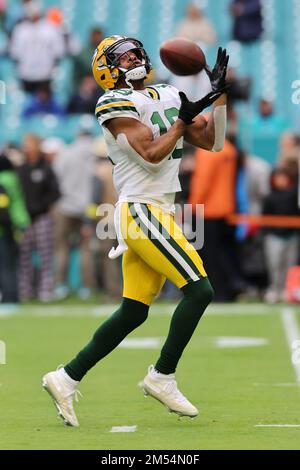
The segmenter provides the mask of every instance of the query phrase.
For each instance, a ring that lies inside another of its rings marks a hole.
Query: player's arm
[[[214,102],[213,109],[207,122],[202,116],[197,116],[193,124],[188,127],[184,137],[187,142],[198,147],[217,152],[222,150],[225,141],[226,125],[226,110],[227,98],[226,93],[227,89],[226,80],[226,76],[229,57],[226,52],[226,50],[220,47],[218,51],[216,63],[212,71],[207,65],[205,69],[211,83],[212,89],[214,92],[221,91],[225,92]]]
[[[221,94],[220,92],[211,92],[202,99],[194,103],[189,101],[184,94],[180,91],[181,105],[177,121],[173,124],[167,132],[155,139],[151,129],[136,119],[124,117],[115,118],[105,121],[105,124],[116,140],[119,146],[130,156],[135,159],[139,158],[151,164],[156,165],[162,161],[172,152],[178,141],[185,133],[186,129],[193,121],[194,117],[198,115],[204,109],[212,104]]]
[[[128,117],[118,117],[105,122],[105,124],[120,146],[125,150],[127,154],[135,154],[147,162],[156,164],[162,161],[166,156],[170,154],[176,145],[177,141],[184,135],[187,125],[179,118],[170,129],[164,134],[158,138],[154,139],[151,129],[139,121]]]
[[[222,150],[224,144],[226,131],[226,110],[227,98],[226,94],[222,94],[214,103],[212,112],[209,114],[209,118],[207,121],[203,116],[199,115],[194,119],[194,123],[187,127],[184,136],[185,141],[194,146],[208,150],[217,152]]]

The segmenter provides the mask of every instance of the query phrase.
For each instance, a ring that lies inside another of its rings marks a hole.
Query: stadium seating
[[[245,47],[231,40],[231,18],[228,12],[229,0],[198,0],[196,3],[202,8],[213,23],[218,33],[218,43],[228,47],[231,57],[231,64],[236,67],[240,76],[250,75],[253,80],[252,101],[246,112],[251,113],[255,109],[258,99],[262,96],[275,102],[277,111],[287,120],[290,126],[296,129],[299,122],[299,107],[292,103],[292,82],[300,78],[300,6],[299,1],[263,0],[263,12],[265,32],[261,41],[253,45]],[[44,9],[55,4],[61,7],[68,27],[83,43],[88,37],[89,28],[96,25],[101,26],[106,34],[122,34],[139,37],[144,43],[159,77],[166,78],[169,74],[159,60],[159,46],[162,41],[174,34],[176,24],[183,16],[189,0],[116,0],[112,2],[105,0],[86,0],[82,2],[74,0],[42,0]],[[25,99],[23,92],[19,88],[14,72],[14,65],[6,58],[0,58],[0,79],[7,83],[7,106],[1,106],[1,120],[0,139],[8,138],[19,141],[26,127],[19,116]],[[54,132],[68,141],[72,139],[72,133],[82,125],[82,118],[65,118],[63,127],[57,121],[46,116],[42,121],[31,120],[30,127],[38,129],[42,135],[49,135]],[[67,100],[71,79],[70,59],[66,59],[61,62],[54,84],[58,99],[64,104]],[[256,137],[254,134],[247,142],[248,150],[252,150],[257,147],[255,141]],[[208,61],[213,62],[215,55],[215,48],[207,52]],[[99,132],[97,126],[91,125],[92,132]],[[0,32],[0,47],[3,42],[3,33]],[[10,5],[16,4],[18,0],[11,0]],[[269,145],[267,141],[261,145]]]

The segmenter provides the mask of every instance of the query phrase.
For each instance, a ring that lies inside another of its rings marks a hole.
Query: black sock
[[[149,306],[134,300],[123,298],[123,302],[118,310],[97,329],[91,341],[78,353],[76,357],[67,364],[64,368],[68,375],[75,380],[80,381],[87,372],[99,361],[117,347],[122,340],[132,331],[144,322],[148,315]]]
[[[172,318],[168,335],[161,352],[160,356],[154,368],[159,372],[165,374],[170,374],[175,372],[177,364],[199,321],[206,308],[212,299],[213,295],[213,290],[208,278],[203,278],[198,281],[188,284],[182,288],[184,296],[175,311]]]

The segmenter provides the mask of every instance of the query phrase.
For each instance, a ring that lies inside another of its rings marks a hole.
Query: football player
[[[126,336],[146,320],[151,303],[158,294],[167,278],[182,291],[183,296],[172,317],[168,334],[157,362],[149,367],[147,374],[142,382],[144,393],[156,398],[171,411],[183,416],[196,417],[198,409],[179,391],[175,377],[175,371],[180,358],[206,308],[214,294],[201,259],[174,221],[174,203],[175,193],[181,190],[178,175],[184,140],[192,145],[212,151],[220,151],[224,144],[226,121],[226,88],[225,79],[228,61],[227,51],[219,48],[216,64],[212,70],[206,68],[213,90],[198,102],[190,102],[185,94],[166,84],[146,87],[144,82],[151,69],[150,60],[140,41],[122,36],[113,36],[102,40],[95,52],[92,65],[95,80],[105,91],[96,105],[96,115],[103,130],[113,168],[113,179],[119,198],[115,214],[115,222],[119,245],[108,254],[112,258],[123,255],[123,300],[117,311],[99,327],[88,344],[64,367],[43,376],[43,386],[48,391],[65,423],[74,426],[79,424],[72,405],[77,385],[91,368],[119,345]],[[213,104],[213,108],[207,121],[200,114],[204,109]]]

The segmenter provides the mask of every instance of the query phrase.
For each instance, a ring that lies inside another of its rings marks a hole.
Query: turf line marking
[[[290,308],[284,308],[281,312],[281,317],[285,332],[287,340],[291,355],[291,361],[295,371],[296,377],[296,382],[300,388],[300,361],[293,360],[293,356],[294,352],[293,346],[295,342],[300,340],[300,333],[299,329],[298,324],[294,310]]]
[[[258,387],[298,387],[298,384],[294,382],[287,382],[285,383],[254,383],[253,386]]]
[[[269,344],[269,343],[268,339],[264,338],[242,337],[226,337],[220,336],[222,337],[216,337],[215,339],[215,343],[218,348],[239,348],[243,347],[264,346]]]
[[[15,310],[0,307],[0,321],[5,320],[13,316],[18,317],[18,316],[39,317],[85,317],[87,316],[101,318],[105,318],[111,315],[119,306],[119,304],[91,304],[85,305],[81,304],[67,305],[61,304],[59,305],[21,305]],[[274,316],[281,313],[280,307],[270,306],[256,303],[250,304],[232,304],[212,304],[207,310],[206,316],[238,316],[261,315],[259,316],[270,315]],[[154,316],[172,316],[177,305],[172,302],[170,303],[159,303],[155,304],[151,307],[150,314]],[[300,310],[295,311],[295,315],[300,315]]]
[[[118,348],[131,349],[157,349],[163,344],[164,340],[164,338],[156,337],[146,337],[142,338],[126,338],[119,344]]]
[[[137,428],[137,425],[132,425],[134,426],[113,426],[110,431],[112,433],[118,433],[122,432],[125,433],[132,432],[136,432]]]
[[[268,428],[272,427],[279,428],[300,428],[300,424],[259,424],[254,426],[254,427],[261,428]]]

